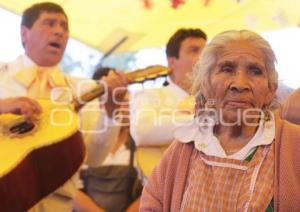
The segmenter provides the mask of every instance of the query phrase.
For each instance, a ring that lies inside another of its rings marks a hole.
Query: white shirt
[[[241,149],[237,152],[231,155],[227,155],[216,136],[213,133],[214,124],[211,121],[209,125],[203,123],[201,124],[197,123],[196,118],[185,126],[179,127],[175,132],[175,139],[182,143],[186,143],[193,142],[196,149],[202,152],[207,155],[240,160],[245,160],[250,153],[258,146],[263,145],[267,145],[272,143],[275,137],[275,121],[272,113],[270,121],[260,121],[259,126],[255,134],[247,144]]]
[[[16,74],[25,69],[37,66],[30,58],[23,54],[14,61],[10,63],[4,64],[0,67],[0,98],[27,96],[27,88],[15,79]],[[87,157],[91,164],[88,165],[101,164],[110,151],[112,146],[111,141],[115,141],[115,138],[118,134],[118,128],[111,126],[106,127],[106,131],[103,131],[101,135],[86,133],[84,135],[84,140],[87,147]],[[69,207],[68,211],[71,211],[72,206],[70,201],[66,199],[60,199],[60,196],[69,198],[73,198],[77,189],[78,177],[76,173],[74,176],[55,192],[44,199],[33,208],[32,211],[48,210],[50,205],[57,205],[57,209],[53,208],[53,211],[57,211],[58,207],[64,208],[64,210]],[[60,99],[63,96],[67,96],[71,95],[72,98],[80,95],[85,92],[95,84],[95,82],[90,80],[75,78],[65,75],[65,79],[69,88],[70,89],[54,89],[54,96]],[[88,125],[89,129],[98,129],[103,128],[104,122],[106,115],[105,113],[99,113],[96,112],[88,115],[94,117],[93,126],[89,121],[86,114],[81,114],[81,123],[79,127]],[[53,69],[60,69],[56,65]],[[94,152],[90,152],[91,148]],[[90,160],[94,157],[94,161]],[[85,108],[84,106],[81,111]]]
[[[130,149],[127,148],[125,144],[121,145],[114,154],[110,152],[102,164],[102,166],[122,165],[129,165],[130,161]],[[136,162],[134,159],[134,165],[135,167]]]
[[[168,86],[160,88],[144,90],[132,94],[130,101],[130,132],[137,146],[153,146],[170,144],[174,138],[173,134],[176,127],[181,125],[186,122],[192,120],[193,116],[192,114],[184,112],[180,109],[180,104],[184,98],[188,97],[188,94],[178,86],[170,80]]]
[[[100,106],[98,99],[96,99],[86,104],[86,105],[81,109],[79,113],[81,120],[80,130],[83,135],[87,150],[87,158],[85,164],[91,167],[97,167],[101,165],[107,156],[110,152],[113,146],[116,142],[120,131],[120,126],[118,122],[108,117],[104,108]]]

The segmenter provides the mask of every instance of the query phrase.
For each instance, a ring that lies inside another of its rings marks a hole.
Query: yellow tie
[[[51,95],[51,89],[54,87],[66,87],[67,85],[65,81],[64,77],[60,70],[51,68],[36,67],[32,67],[23,70],[19,72],[18,73],[15,77],[17,81],[18,81],[26,87],[28,92],[28,96],[32,98],[44,98],[49,99]]]
[[[32,98],[50,98],[50,89],[51,89],[48,85],[48,73],[44,70],[40,68],[39,67],[36,71],[35,79],[33,83],[28,87],[28,96]]]

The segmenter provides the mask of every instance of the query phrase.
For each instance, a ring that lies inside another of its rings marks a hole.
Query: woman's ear
[[[205,107],[206,100],[205,99],[205,98],[202,93],[199,93],[195,98],[195,111],[199,111],[198,110]]]

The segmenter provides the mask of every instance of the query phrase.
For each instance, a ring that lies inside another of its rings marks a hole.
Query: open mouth
[[[55,42],[51,42],[49,45],[54,48],[59,49],[61,48],[61,45],[60,44]]]

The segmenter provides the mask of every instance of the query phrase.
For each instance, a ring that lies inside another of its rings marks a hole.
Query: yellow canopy
[[[231,29],[250,29],[258,32],[269,31],[275,29],[298,25],[300,15],[300,0],[185,0],[184,4],[179,5],[177,9],[172,8],[171,4],[171,0],[87,0],[83,1],[75,0],[51,0],[61,5],[69,16],[71,36],[95,48],[105,52],[121,40],[127,38],[127,40],[118,48],[116,52],[132,51],[143,48],[164,46],[169,37],[180,27],[199,27],[206,31],[210,39],[217,33]],[[33,0],[0,0],[0,6],[16,13],[21,14],[23,10],[32,4],[41,1]],[[143,5],[146,1],[152,3],[152,7],[148,8]]]

